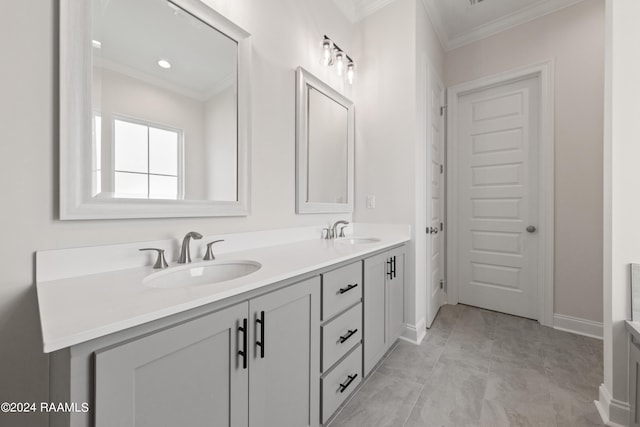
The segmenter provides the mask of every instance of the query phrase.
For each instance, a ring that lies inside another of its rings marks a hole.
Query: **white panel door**
[[[459,214],[458,218],[459,302],[529,318],[537,318],[538,296],[537,258],[538,242],[536,230],[538,216],[537,201],[538,164],[539,78],[533,77],[496,86],[459,97],[457,122],[459,179],[458,198]]]
[[[427,213],[428,217],[426,222],[428,230],[427,241],[427,260],[426,264],[427,274],[427,327],[431,326],[440,307],[445,302],[445,292],[443,284],[444,278],[444,228],[440,226],[444,221],[444,176],[443,172],[444,160],[444,136],[445,132],[444,113],[441,108],[445,103],[445,93],[444,86],[432,68],[429,69],[428,100],[429,105],[428,112],[427,169]]]

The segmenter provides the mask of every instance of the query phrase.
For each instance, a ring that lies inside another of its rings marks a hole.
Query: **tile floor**
[[[559,331],[541,326],[535,321],[461,305],[442,307],[425,340],[418,346],[400,340],[393,350],[331,424],[332,427],[404,426],[408,427],[473,426],[501,427],[522,426],[586,427],[603,425],[593,402],[598,398],[598,387],[603,382],[602,341]]]

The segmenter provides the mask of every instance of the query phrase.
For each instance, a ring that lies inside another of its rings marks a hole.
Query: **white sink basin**
[[[345,238],[340,238],[335,240],[336,243],[355,245],[360,244],[366,244],[375,243],[380,241],[381,240],[377,238],[367,237],[349,237]]]
[[[143,284],[156,288],[170,288],[194,286],[213,284],[230,280],[245,276],[254,272],[261,268],[261,264],[253,261],[239,260],[231,260],[229,261],[213,261],[190,264],[184,266],[169,268],[150,275],[143,279]]]

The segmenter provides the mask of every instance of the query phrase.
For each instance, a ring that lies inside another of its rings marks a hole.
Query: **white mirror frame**
[[[297,214],[320,213],[352,213],[354,204],[354,188],[355,118],[354,103],[324,82],[301,67],[298,67],[296,74],[296,199],[296,210]],[[313,88],[335,101],[347,109],[348,118],[347,161],[347,203],[307,202],[308,180],[308,87]]]
[[[60,0],[60,67],[59,84],[60,110],[59,115],[60,157],[59,161],[60,191],[59,200],[60,220],[92,219],[198,217],[229,216],[248,216],[250,211],[251,77],[251,35],[199,0],[169,0],[238,43],[237,141],[238,149],[237,187],[238,201],[105,199],[91,197],[91,159],[90,141],[92,133],[91,118],[92,68],[92,46],[91,42],[92,2],[88,0]]]

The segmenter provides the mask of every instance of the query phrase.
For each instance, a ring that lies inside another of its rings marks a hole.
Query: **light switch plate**
[[[375,209],[376,202],[376,198],[375,195],[368,195],[366,199],[366,207],[369,209]]]

